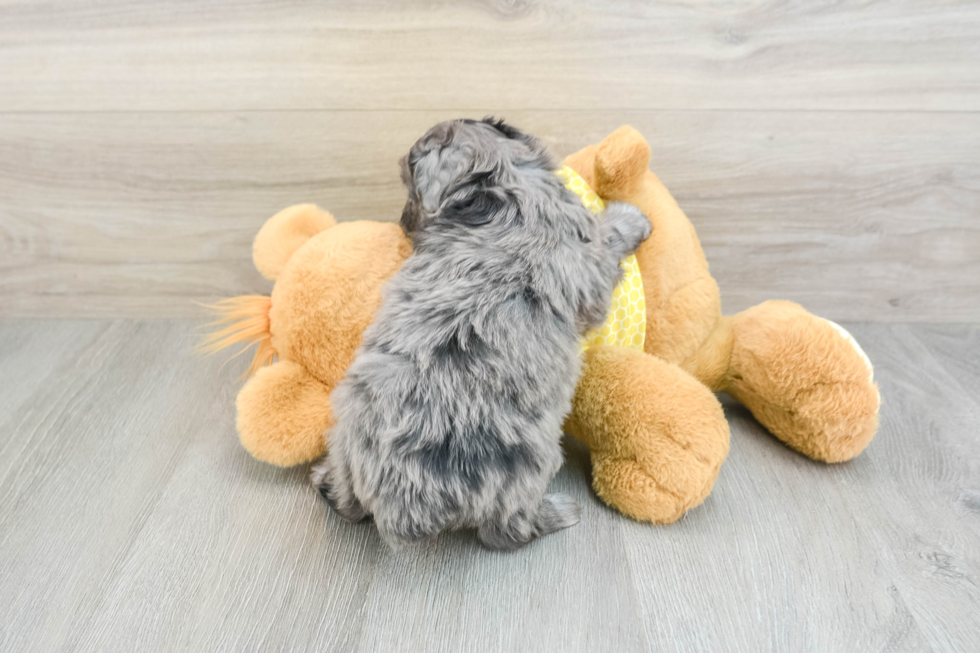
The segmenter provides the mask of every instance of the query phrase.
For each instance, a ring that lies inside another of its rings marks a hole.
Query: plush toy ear
[[[622,126],[604,139],[597,149],[595,160],[595,190],[602,198],[615,199],[630,197],[635,194],[639,183],[648,167],[650,159],[650,147],[639,132],[630,126]]]
[[[335,225],[335,220],[329,213],[312,204],[305,204],[288,207],[266,221],[254,239],[253,248],[253,262],[260,273],[269,280],[275,280],[294,252],[315,235]]]

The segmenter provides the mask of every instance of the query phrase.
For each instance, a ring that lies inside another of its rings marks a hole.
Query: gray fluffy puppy
[[[387,285],[374,323],[365,331],[362,348],[331,398],[336,423],[326,435],[330,453],[312,469],[312,482],[340,516],[355,522],[372,514],[383,538],[392,546],[418,541],[447,529],[477,527],[480,542],[493,549],[510,549],[578,522],[580,509],[571,497],[545,494],[546,485],[562,464],[561,428],[580,374],[580,335],[604,321],[615,284],[621,276],[620,263],[652,231],[648,219],[634,206],[613,202],[597,220],[554,174],[555,164],[538,140],[499,121],[452,120],[435,126],[416,143],[402,163],[402,176],[410,194],[400,222],[413,241],[414,252]]]

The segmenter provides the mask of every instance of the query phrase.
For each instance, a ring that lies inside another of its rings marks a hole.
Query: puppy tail
[[[240,355],[253,346],[257,345],[252,361],[244,376],[250,376],[264,366],[272,363],[277,353],[272,344],[269,313],[271,308],[271,296],[248,295],[224,299],[213,305],[203,305],[217,318],[205,326],[218,329],[204,337],[197,347],[197,351],[206,355],[212,355],[231,346],[241,343],[246,343],[235,356]]]
[[[380,535],[391,550],[397,551],[408,545],[416,544],[432,537],[447,529],[450,525],[451,519],[442,508],[433,506],[404,504],[395,509],[394,506],[382,504],[381,509],[374,512],[374,519]]]

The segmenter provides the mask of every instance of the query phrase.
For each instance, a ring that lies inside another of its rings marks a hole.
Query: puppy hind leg
[[[365,520],[369,515],[354,493],[350,481],[350,471],[343,462],[332,461],[328,454],[312,467],[310,477],[313,485],[335,513],[349,522],[356,523]]]
[[[539,505],[531,511],[522,510],[503,522],[486,522],[478,528],[478,537],[485,547],[496,550],[511,550],[519,548],[538,538],[569,527],[580,521],[581,508],[571,497],[561,494],[553,494],[545,496]]]

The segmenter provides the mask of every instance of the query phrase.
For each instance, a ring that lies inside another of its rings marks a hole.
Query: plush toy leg
[[[311,461],[321,456],[325,452],[324,431],[333,423],[329,400],[330,388],[316,379],[303,367],[295,362],[284,360],[258,370],[241,389],[237,398],[237,426],[242,445],[257,459],[279,466],[291,466]]]
[[[677,366],[637,350],[622,347],[600,346],[588,350],[566,429],[592,450],[594,489],[606,503],[634,519],[660,523],[672,522],[703,501],[711,490],[729,448],[729,431],[721,405],[710,390]]]
[[[877,430],[879,397],[870,362],[855,341],[838,325],[809,313],[797,304],[781,301],[769,301],[731,317],[732,345],[731,360],[724,389],[745,405],[764,426],[789,446],[812,458],[828,462],[845,461],[858,455],[868,444]]]

